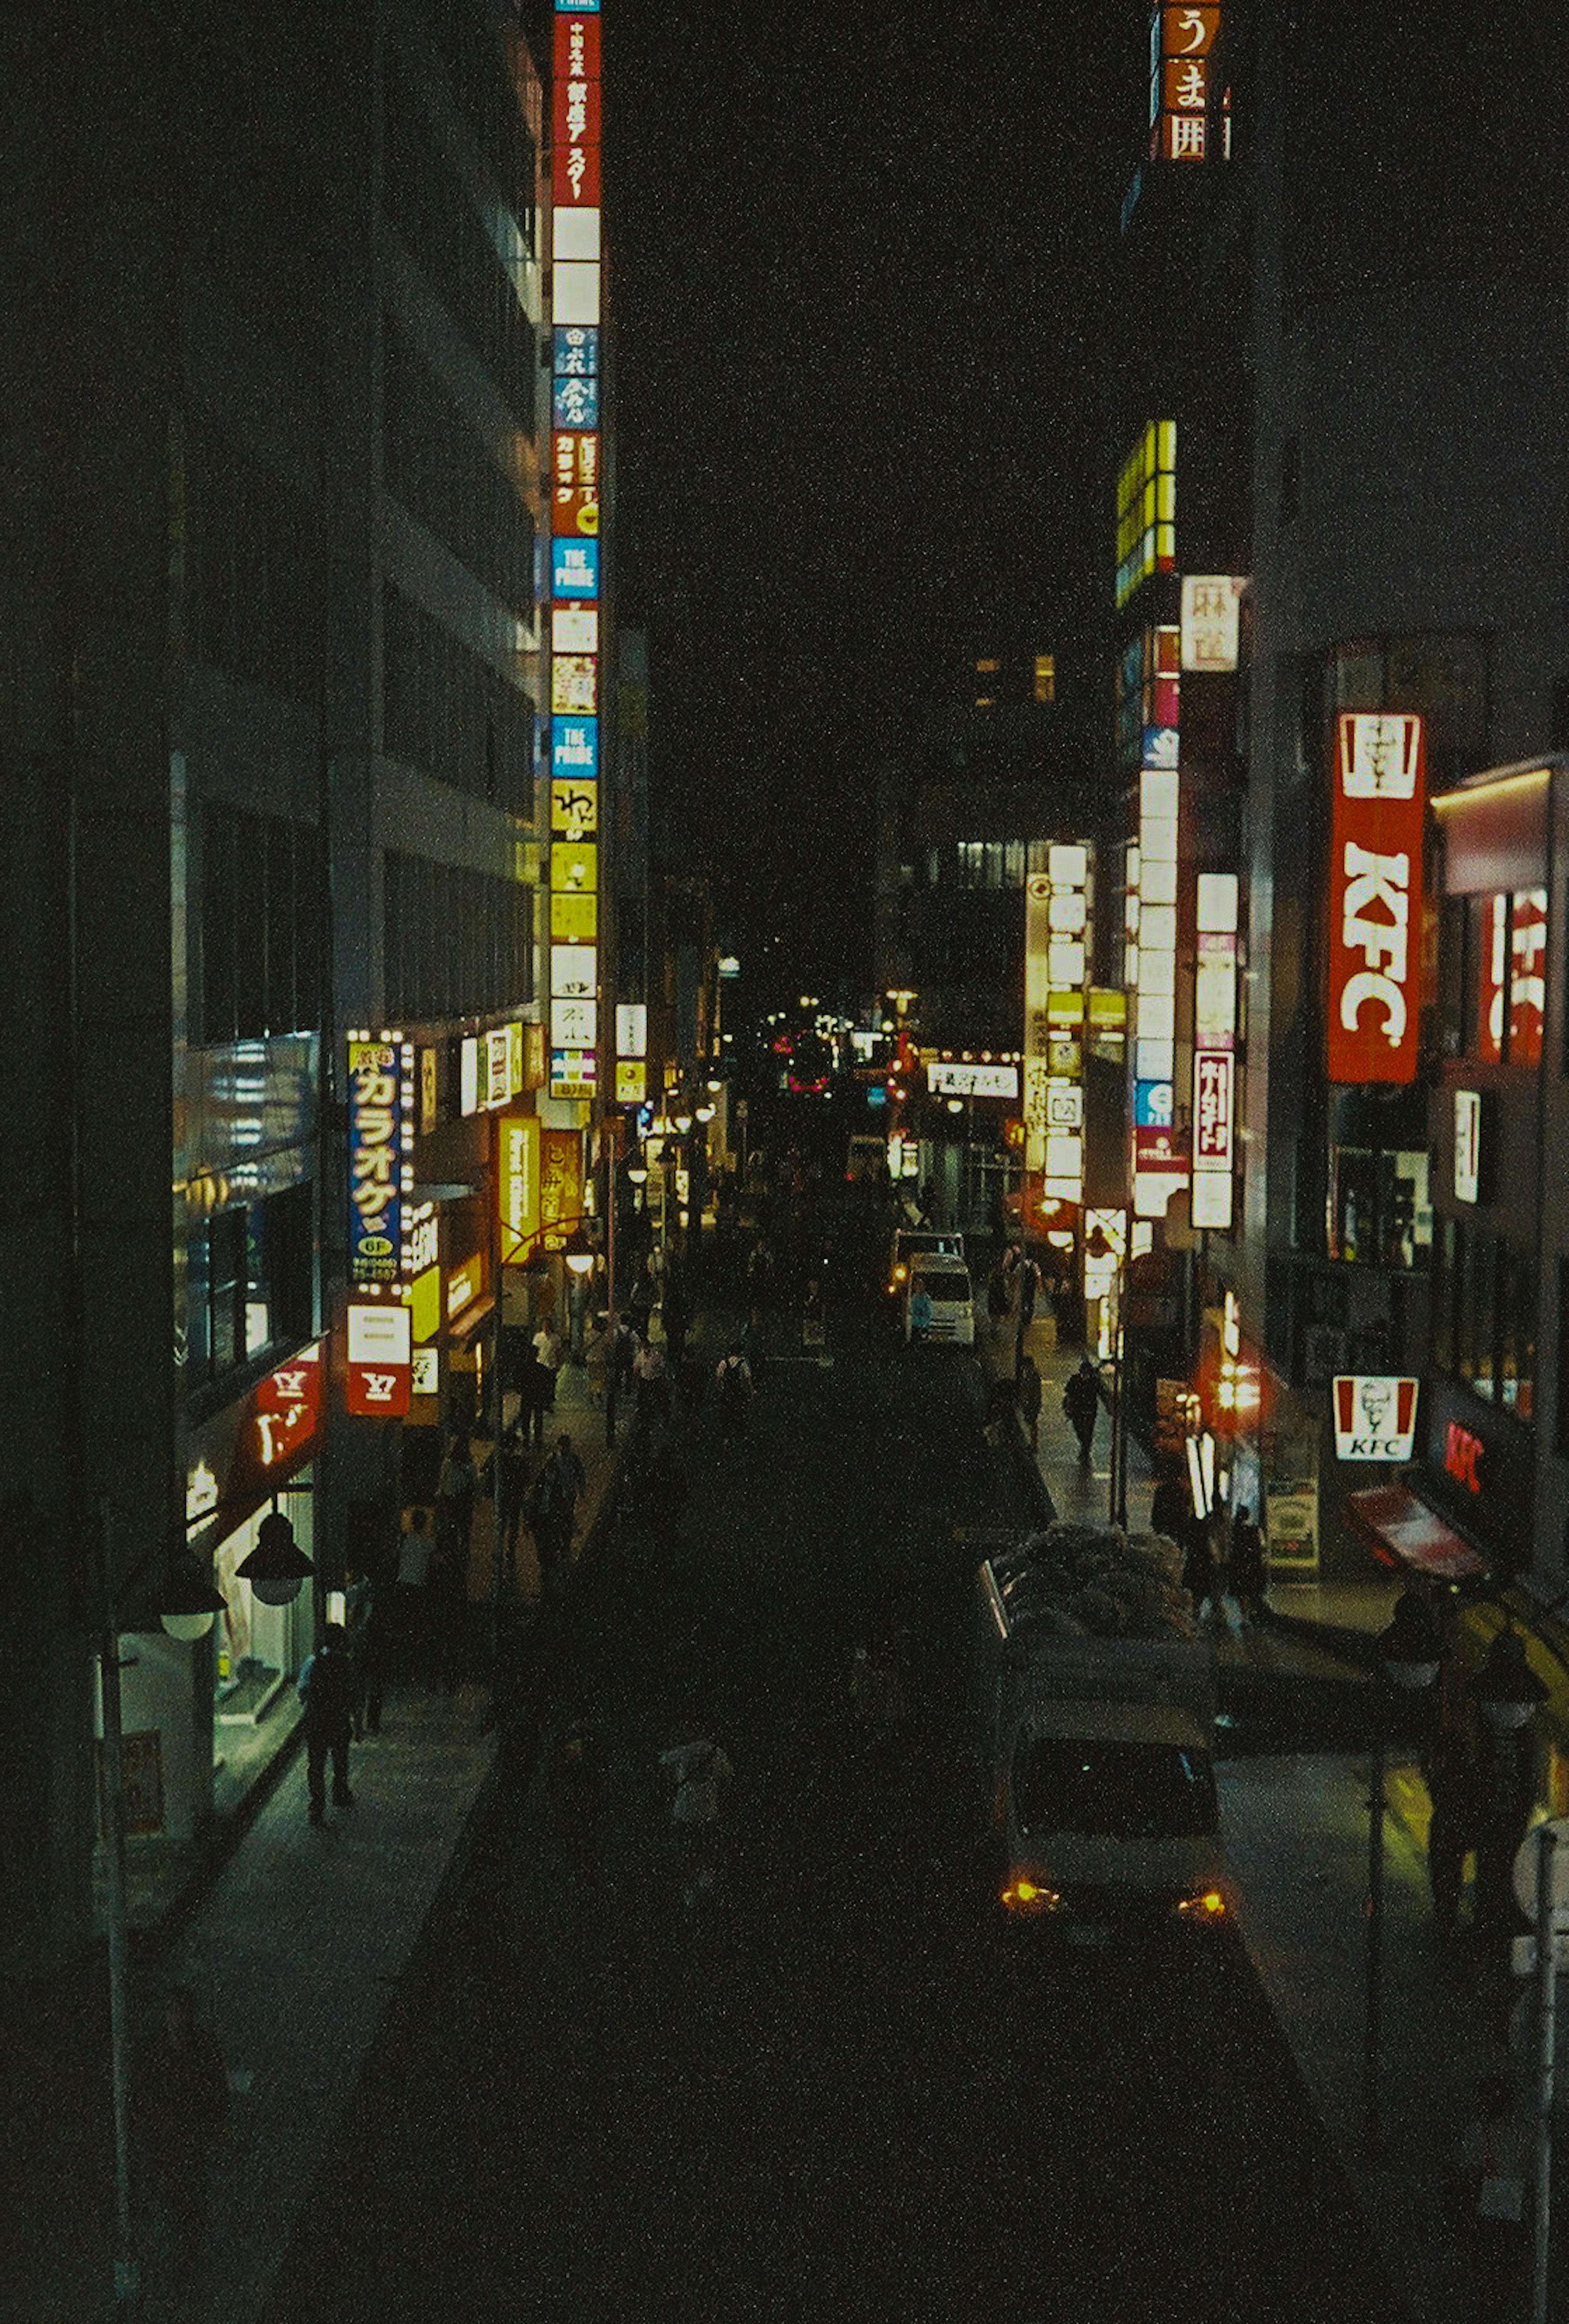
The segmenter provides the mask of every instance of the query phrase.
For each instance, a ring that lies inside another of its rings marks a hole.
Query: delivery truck
[[[977,1572],[973,1706],[976,1743],[990,1799],[989,1858],[1001,1908],[1010,1923],[1085,1946],[1107,1945],[1136,1934],[1219,1928],[1230,1921],[1234,1904],[1220,1836],[1213,1757],[1216,1708],[1213,1662],[1177,1578],[1180,1559],[1171,1542],[1065,1520],[986,1560]]]

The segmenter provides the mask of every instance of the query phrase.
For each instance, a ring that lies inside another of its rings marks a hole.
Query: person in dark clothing
[[[1149,1521],[1150,1530],[1177,1543],[1180,1543],[1190,1504],[1188,1489],[1177,1476],[1169,1471],[1160,1476],[1152,1499]]]
[[[1423,1771],[1431,1804],[1427,1845],[1428,1869],[1436,1923],[1446,1933],[1458,1928],[1465,1856],[1477,1843],[1481,1803],[1476,1769],[1463,1737],[1445,1732],[1438,1737]]]
[[[583,1463],[573,1450],[570,1434],[564,1432],[537,1479],[530,1502],[531,1522],[538,1554],[542,1598],[553,1597],[564,1581],[569,1562],[575,1525],[575,1504],[586,1480]]]
[[[354,1804],[348,1783],[348,1765],[356,1677],[342,1626],[331,1622],[324,1627],[319,1646],[301,1669],[296,1686],[304,1709],[310,1822],[322,1825],[326,1813],[325,1766],[330,1754],[333,1768],[333,1804],[344,1808]]]
[[[1098,1377],[1088,1358],[1085,1357],[1066,1385],[1062,1398],[1063,1409],[1071,1425],[1078,1443],[1080,1464],[1089,1465],[1094,1434],[1100,1406]]]
[[[537,1348],[530,1343],[522,1358],[519,1369],[519,1427],[529,1434],[535,1446],[543,1446],[546,1414],[550,1407],[554,1391],[554,1377],[541,1360]]]
[[[1033,1452],[1038,1449],[1040,1418],[1042,1398],[1042,1385],[1040,1372],[1032,1356],[1026,1352],[1022,1360],[1016,1391],[1018,1408],[1027,1434],[1030,1449]]]
[[[665,1286],[661,1309],[669,1362],[677,1370],[683,1361],[686,1336],[691,1325],[692,1313],[690,1302],[679,1277],[672,1275]]]
[[[1266,1566],[1262,1536],[1247,1505],[1239,1505],[1234,1513],[1231,1529],[1228,1570],[1231,1592],[1244,1621],[1262,1622],[1265,1616]]]
[[[500,1474],[497,1499],[501,1539],[501,1571],[504,1577],[515,1577],[518,1536],[528,1491],[528,1460],[522,1438],[522,1418],[504,1431],[499,1449]]]
[[[638,1342],[636,1334],[624,1318],[617,1317],[612,1322],[606,1366],[606,1445],[614,1445],[619,1406],[630,1390]]]
[[[370,1578],[355,1619],[352,1600],[349,1642],[355,1665],[356,1687],[355,1740],[362,1730],[376,1735],[381,1729],[386,1685],[393,1656],[396,1625],[391,1577],[386,1572]]]
[[[1180,1586],[1189,1593],[1196,1616],[1202,1617],[1207,1604],[1218,1600],[1218,1577],[1208,1520],[1190,1513],[1184,1526],[1183,1545],[1185,1551]]]

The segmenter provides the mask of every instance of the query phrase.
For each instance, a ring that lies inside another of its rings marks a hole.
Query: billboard
[[[1337,1460],[1408,1462],[1412,1457],[1419,1381],[1415,1377],[1335,1376],[1333,1384],[1333,1410]]]
[[[1422,894],[1425,779],[1423,721],[1414,715],[1344,713],[1337,719],[1334,759],[1328,924],[1329,984],[1326,1032],[1326,1078],[1341,1084],[1410,1084],[1417,1074],[1419,1002],[1418,945]]]
[[[384,1035],[375,1040],[361,1035],[347,1043],[349,1179],[349,1276],[356,1283],[393,1283],[401,1272],[402,1203],[412,1176],[414,1051],[411,1046]]]
[[[409,1311],[401,1302],[386,1301],[372,1304],[351,1303],[347,1310],[347,1364],[345,1380],[345,1411],[360,1416],[402,1416],[408,1413],[410,1391],[411,1332]]]

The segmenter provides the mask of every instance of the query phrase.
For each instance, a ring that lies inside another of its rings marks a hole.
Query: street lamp
[[[1124,1379],[1125,1351],[1124,1308],[1125,1249],[1118,1251],[1097,1219],[1084,1243],[1085,1258],[1104,1261],[1109,1258],[1115,1265],[1115,1314],[1110,1357],[1113,1381],[1108,1521],[1125,1531],[1127,1523],[1126,1448]]]
[[[235,1569],[237,1578],[248,1581],[257,1600],[267,1606],[280,1607],[294,1602],[303,1584],[315,1572],[311,1562],[298,1547],[290,1521],[277,1508],[275,1499],[273,1507],[259,1526],[257,1545]]]
[[[1368,2162],[1379,2160],[1382,2144],[1380,2061],[1381,2030],[1381,1967],[1384,1904],[1384,1835],[1390,1708],[1398,1702],[1421,1699],[1434,1687],[1439,1674],[1442,1651],[1437,1625],[1427,1600],[1413,1588],[1408,1588],[1396,1603],[1390,1621],[1377,1641],[1379,1683],[1376,1698],[1374,1757],[1369,1803],[1370,1814],[1363,2076],[1363,2152]]]

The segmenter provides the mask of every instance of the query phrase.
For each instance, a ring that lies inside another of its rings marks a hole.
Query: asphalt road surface
[[[832,1367],[798,1360],[769,1367],[745,1444],[725,1445],[711,1410],[685,1439],[693,1492],[674,1545],[630,1524],[584,1569],[551,1653],[550,1726],[592,1719],[610,1754],[610,1812],[596,1828],[518,1754],[493,1794],[355,2098],[275,2296],[275,2324],[350,2319],[704,2324],[714,2319],[819,2320],[1207,2319],[1207,2324],[1389,2324],[1399,2315],[1243,1957],[1230,1950],[1161,1962],[1021,1953],[998,1928],[975,1856],[976,1803],[958,1741],[968,1591],[978,1551],[956,1533],[1014,1517],[979,1425],[977,1376],[953,1351],[905,1351],[867,1310],[831,1319]],[[666,1857],[667,1800],[652,1764],[688,1723],[720,1741],[736,1768],[720,1882],[692,1908]],[[865,1749],[844,1715],[852,1649],[898,1622],[908,1627],[912,1716],[896,1745]]]

